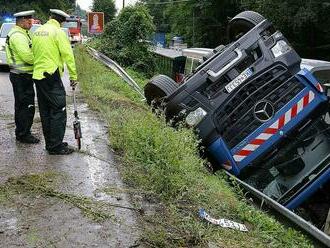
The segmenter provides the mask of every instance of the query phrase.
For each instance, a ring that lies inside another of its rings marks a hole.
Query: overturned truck
[[[257,12],[246,11],[237,15],[230,21],[228,31],[230,42],[226,47],[222,45],[213,50],[193,72],[185,78],[183,83],[179,85],[165,75],[157,75],[144,88],[147,102],[155,108],[162,108],[167,119],[173,123],[183,122],[196,129],[215,166],[220,166],[260,193],[260,196],[265,196],[302,216],[320,230],[329,233],[327,221],[330,204],[330,136],[329,99],[327,91],[330,76],[319,71],[321,77],[316,76],[315,61],[305,60],[303,64],[301,59],[280,31],[276,30],[272,24]],[[326,244],[330,239],[326,234],[320,240]],[[330,64],[325,62],[330,68]]]

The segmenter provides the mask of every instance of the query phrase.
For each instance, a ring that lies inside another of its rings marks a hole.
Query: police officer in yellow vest
[[[32,49],[34,57],[34,65],[33,78],[36,85],[39,109],[46,146],[47,153],[54,155],[58,154],[62,155],[71,154],[74,150],[63,141],[66,127],[66,93],[61,79],[64,69],[64,62],[68,69],[70,77],[70,82],[71,86],[76,85],[77,75],[74,56],[70,43],[67,36],[61,28],[61,23],[66,21],[69,16],[63,11],[55,9],[51,9],[50,17],[49,21],[35,31],[32,40]]]
[[[15,121],[16,127],[15,132],[17,140],[23,143],[37,143],[40,141],[31,134],[31,128],[35,112],[34,99],[35,95],[33,85],[32,75],[33,69],[33,55],[31,47],[31,40],[29,30],[32,24],[32,15],[36,12],[32,10],[30,11],[26,11],[13,14],[16,19],[16,24],[8,34],[6,41],[6,55],[8,63],[10,67],[10,72],[9,76],[13,87],[15,102]]]

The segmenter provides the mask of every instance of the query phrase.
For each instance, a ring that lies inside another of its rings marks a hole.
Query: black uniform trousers
[[[39,109],[42,125],[43,132],[47,150],[53,150],[59,148],[62,144],[65,132],[66,126],[67,117],[66,110],[66,93],[58,70],[53,74],[51,75],[47,73],[44,73],[45,78],[40,80],[34,80],[36,86]]]
[[[15,132],[17,140],[18,139],[31,135],[31,127],[33,123],[33,120],[35,112],[35,107],[34,102],[35,94],[33,86],[32,74],[17,74],[12,72],[8,75],[12,84],[13,88],[15,103],[15,121],[16,127]]]

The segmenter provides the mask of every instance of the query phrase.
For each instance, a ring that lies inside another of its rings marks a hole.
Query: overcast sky
[[[81,8],[89,11],[91,6],[92,6],[93,0],[77,0],[77,2],[80,6]],[[117,10],[120,10],[122,8],[123,0],[115,0]],[[125,0],[125,5],[132,4],[138,1],[136,0]]]

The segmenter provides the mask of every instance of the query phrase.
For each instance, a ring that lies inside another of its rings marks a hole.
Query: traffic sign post
[[[104,29],[104,13],[102,12],[90,12],[86,15],[88,15],[88,33],[93,34],[99,34],[103,33]]]

